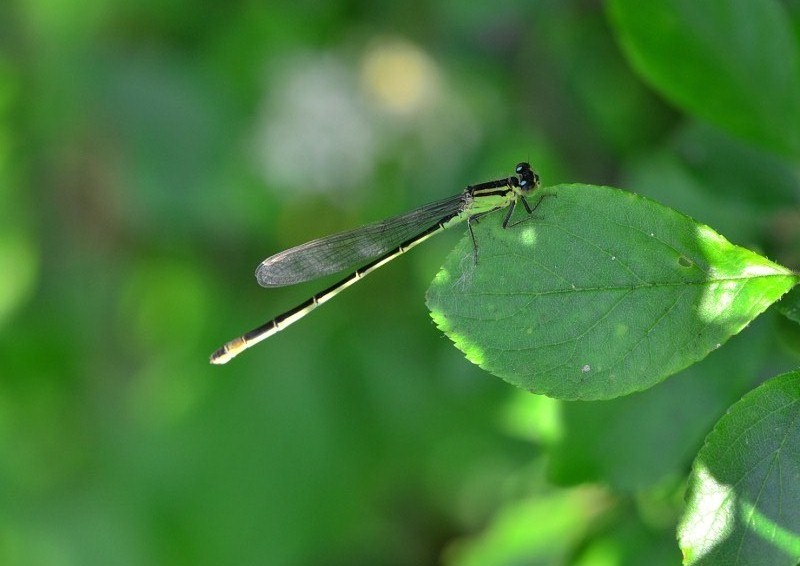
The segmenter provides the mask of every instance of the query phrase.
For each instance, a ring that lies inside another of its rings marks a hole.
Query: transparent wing
[[[459,211],[462,207],[463,195],[458,195],[429,204],[410,212],[344,232],[317,239],[281,252],[266,259],[256,268],[256,277],[259,284],[264,287],[284,286],[311,280],[348,269],[356,268],[392,250],[432,226],[440,220]]]

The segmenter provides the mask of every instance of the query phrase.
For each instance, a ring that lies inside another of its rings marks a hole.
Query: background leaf
[[[778,309],[785,317],[794,322],[800,324],[800,291],[793,289],[784,296],[778,304]]]
[[[771,148],[796,155],[800,154],[800,62],[797,40],[786,13],[779,2],[768,0],[747,2],[676,0],[657,0],[653,2],[639,2],[635,0],[613,0],[607,3],[611,21],[617,30],[619,42],[634,68],[664,96],[688,112],[710,121],[738,135]]]
[[[466,239],[451,253],[429,289],[428,304],[435,322],[473,362],[519,387],[563,399],[607,399],[647,388],[709,354],[793,286],[797,278],[788,270],[731,243],[708,228],[657,203],[634,194],[605,187],[566,185],[546,189],[547,195],[533,220],[504,231],[495,217],[482,221],[478,232],[479,262],[476,268],[471,261],[471,240]]]
[[[686,563],[750,563],[795,565],[800,559],[800,398],[800,372],[792,372],[772,379],[742,398],[717,424],[695,461],[687,499],[687,508],[679,529],[679,537]]]
[[[798,193],[796,163],[748,144],[707,123],[690,120],[686,125],[674,131],[667,144],[657,150],[640,153],[632,162],[621,184],[625,188],[658,201],[714,228],[731,241],[749,248],[757,246],[762,233],[772,231],[772,240],[785,239],[782,232],[774,233],[788,222],[775,222],[781,210],[795,207]],[[785,245],[769,245],[771,254],[777,254],[773,259],[784,265],[798,265],[798,257],[787,253],[791,248]],[[795,220],[789,224],[796,226],[800,224]]]

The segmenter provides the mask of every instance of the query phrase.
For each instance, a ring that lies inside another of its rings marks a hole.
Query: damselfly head
[[[532,170],[530,165],[526,162],[521,162],[516,166],[515,171],[519,179],[518,186],[524,191],[531,191],[535,189],[539,186],[540,180],[538,174]]]

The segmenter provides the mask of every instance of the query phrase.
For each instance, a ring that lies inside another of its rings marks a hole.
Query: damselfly
[[[545,197],[541,197],[532,208],[525,198],[539,186],[539,178],[527,162],[517,164],[514,176],[469,186],[460,194],[422,207],[405,214],[363,226],[353,230],[317,239],[276,254],[263,261],[256,270],[257,282],[264,287],[275,287],[291,285],[315,279],[362,265],[349,275],[301,304],[243,335],[228,342],[211,355],[211,363],[224,364],[243,351],[294,323],[360,279],[434,235],[465,220],[473,243],[474,262],[478,259],[478,250],[472,225],[488,213],[507,208],[502,224],[503,228],[514,226],[511,219],[517,203],[521,201],[529,217]]]

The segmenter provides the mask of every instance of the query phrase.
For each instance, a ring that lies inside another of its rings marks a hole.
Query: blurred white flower
[[[382,161],[393,160],[409,170],[435,169],[446,178],[463,159],[463,155],[478,144],[482,131],[463,99],[449,89],[437,64],[419,47],[400,39],[379,39],[367,44],[357,65],[349,59],[330,53],[293,55],[272,68],[254,139],[257,165],[268,185],[281,190],[332,192],[357,190],[372,182],[375,167]]]
[[[375,147],[375,135],[354,73],[332,55],[301,55],[283,63],[277,71],[272,73],[267,97],[263,103],[256,139],[256,150],[259,168],[269,184],[294,190],[327,191],[349,188],[364,182],[371,176]]]

